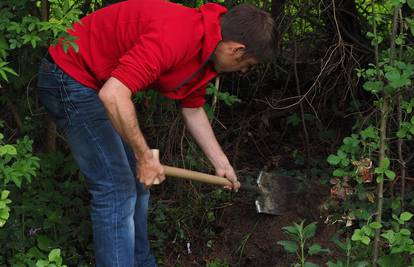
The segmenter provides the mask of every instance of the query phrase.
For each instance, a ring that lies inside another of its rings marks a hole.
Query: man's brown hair
[[[223,41],[231,41],[238,42],[246,46],[246,56],[252,56],[261,62],[265,61],[269,61],[273,59],[276,45],[274,36],[275,32],[275,23],[270,14],[250,4],[242,4],[233,8],[221,17],[221,28]]]

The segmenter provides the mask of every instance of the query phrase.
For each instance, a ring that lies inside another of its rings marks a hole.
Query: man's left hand
[[[225,189],[234,190],[236,193],[239,189],[241,184],[240,183],[238,180],[233,168],[231,165],[227,165],[225,166],[216,168],[216,175],[219,176],[227,178],[232,184],[231,186],[224,186]]]

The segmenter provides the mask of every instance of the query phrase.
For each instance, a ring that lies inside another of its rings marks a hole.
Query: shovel
[[[254,186],[243,183],[241,185],[240,190],[244,190],[252,192],[256,195],[255,203],[256,211],[259,213],[274,215],[282,215],[288,208],[288,194],[294,193],[295,189],[292,177],[276,175],[268,172],[261,171],[256,181],[257,186]],[[200,172],[174,167],[163,165],[165,175],[168,176],[210,184],[221,186],[231,186],[231,182],[225,178]],[[157,159],[159,154],[158,150],[153,150],[153,154]]]

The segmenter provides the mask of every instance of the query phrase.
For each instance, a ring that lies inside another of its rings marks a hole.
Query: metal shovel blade
[[[287,211],[288,207],[288,200],[289,194],[294,193],[295,189],[294,178],[286,176],[282,176],[274,174],[267,172],[261,171],[257,179],[258,193],[259,193],[255,201],[255,204],[257,212],[260,213],[275,215],[280,215]]]

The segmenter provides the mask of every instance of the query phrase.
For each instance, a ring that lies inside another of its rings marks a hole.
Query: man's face
[[[245,57],[245,46],[241,43],[226,41],[228,42],[220,42],[217,47],[214,54],[214,66],[215,70],[219,73],[228,72],[239,72],[246,73],[250,68],[259,63],[256,59],[252,57]]]

